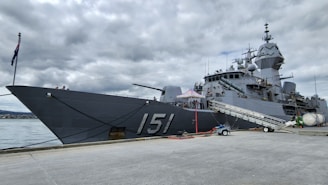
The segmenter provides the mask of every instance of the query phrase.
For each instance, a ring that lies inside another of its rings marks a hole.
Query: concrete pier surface
[[[277,132],[269,133],[250,131],[232,132],[230,136],[212,136],[206,137],[198,136],[191,139],[160,139],[128,142],[111,144],[94,145],[68,148],[0,154],[0,184],[5,185],[19,184],[30,185],[82,185],[137,184],[184,184],[188,185],[213,184],[238,185],[242,184],[249,185],[265,184],[308,185],[328,185],[328,136],[311,136]]]
[[[325,126],[319,127],[316,126],[310,127],[299,128],[287,127],[282,130],[288,131],[301,135],[318,136],[328,136],[328,127],[326,123]]]

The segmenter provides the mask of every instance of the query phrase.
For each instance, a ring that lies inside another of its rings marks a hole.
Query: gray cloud
[[[252,0],[240,2],[235,0],[231,1],[171,1],[167,0],[151,1],[94,0],[46,1],[24,1],[6,0],[0,2],[0,33],[2,40],[0,44],[0,69],[2,76],[0,80],[1,89],[12,82],[13,67],[10,66],[10,61],[17,43],[17,33],[22,32],[22,40],[19,56],[16,84],[50,87],[66,85],[71,89],[149,98],[160,95],[158,92],[133,86],[132,83],[141,83],[161,88],[166,85],[177,85],[182,86],[184,90],[191,88],[195,82],[200,82],[205,74],[221,68],[225,69],[234,58],[242,57],[242,53],[250,46],[256,50],[261,43],[264,29],[264,23],[268,22],[271,33],[285,58],[285,63],[282,67],[282,72],[284,76],[294,75],[293,81],[297,83],[298,90],[308,96],[313,95],[313,77],[317,76],[317,87],[319,95],[328,98],[328,90],[325,85],[327,77],[324,69],[328,69],[326,62],[328,38],[324,36],[328,31],[328,17],[326,13],[328,3],[324,1],[315,2],[298,0],[282,1],[266,1]]]

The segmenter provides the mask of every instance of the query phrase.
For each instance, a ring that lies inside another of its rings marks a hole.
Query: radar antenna
[[[263,37],[263,41],[264,39],[268,44],[269,42],[269,41],[273,39],[271,35],[267,34],[269,33],[268,27],[268,23],[267,23],[263,26],[265,26],[265,32],[264,30],[265,36]]]
[[[249,46],[246,50],[248,50],[244,53],[242,54],[245,55],[245,58],[247,62],[249,62],[254,58],[257,56],[254,54],[252,54],[258,50],[251,49],[253,48],[250,47],[250,43]]]

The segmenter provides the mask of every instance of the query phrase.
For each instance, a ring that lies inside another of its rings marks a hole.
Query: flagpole
[[[14,74],[13,81],[13,87],[15,84],[15,79],[17,66],[18,58],[18,54],[19,48],[18,48],[16,59],[15,64]],[[19,47],[20,47],[21,35],[21,33],[19,33],[18,36],[18,47]]]

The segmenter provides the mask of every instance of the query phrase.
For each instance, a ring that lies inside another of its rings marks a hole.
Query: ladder
[[[229,89],[230,89],[230,88],[235,90],[239,92],[240,93],[245,94],[244,91],[235,85],[227,79],[223,78],[220,78],[219,83],[220,84]]]
[[[265,132],[276,130],[278,130],[285,126],[285,120],[268,115],[254,111],[253,111],[235,106],[217,101],[213,100],[212,100],[210,101],[209,102],[209,108],[214,111],[219,112],[238,118],[257,124],[263,126]]]

